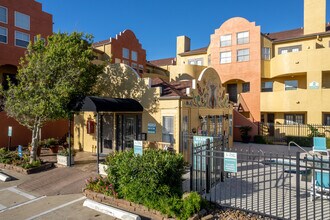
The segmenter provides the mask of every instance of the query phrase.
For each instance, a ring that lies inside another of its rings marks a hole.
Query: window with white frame
[[[133,61],[137,61],[138,57],[138,55],[136,51],[131,51],[131,58]]]
[[[237,44],[245,44],[249,43],[249,33],[250,32],[247,31],[243,32],[237,33]]]
[[[122,51],[123,55],[122,53],[123,58],[129,59],[129,49],[125,48],[123,48]]]
[[[0,43],[7,43],[8,33],[7,28],[1,27],[0,28]]]
[[[285,124],[289,125],[292,124],[304,124],[304,115],[302,114],[286,114],[284,115],[285,119]]]
[[[15,46],[23,47],[27,48],[28,45],[30,40],[30,36],[31,35],[27,34],[17,31],[15,31]]]
[[[231,63],[231,51],[227,51],[225,52],[221,52],[220,55],[220,64]]]
[[[278,48],[278,54],[284,54],[292,52],[298,52],[302,50],[302,45],[293,45],[295,46],[282,47]]]
[[[5,23],[9,22],[8,21],[8,12],[7,8],[6,8],[2,6],[0,6],[0,22]]]
[[[30,16],[19,12],[15,11],[15,26],[26,30],[30,30]]]
[[[132,63],[131,67],[135,70],[137,71],[138,67],[138,64],[136,63]]]
[[[141,64],[139,64],[139,73],[143,73],[144,70],[144,66]]]
[[[122,60],[123,63],[127,65],[130,65],[130,62],[127,60]]]
[[[174,116],[163,116],[163,122],[162,137],[162,141],[165,142],[170,143],[174,143]]]
[[[242,93],[245,93],[250,92],[250,82],[245,82],[247,83],[242,83]]]
[[[189,65],[197,65],[202,66],[203,64],[203,58],[197,58],[193,59],[189,59],[188,62]]]
[[[265,60],[270,60],[270,56],[271,58],[270,53],[270,48],[266,47],[262,47],[262,59]]]
[[[231,45],[231,34],[226,35],[220,36],[220,47],[232,46]]]
[[[237,61],[240,62],[249,61],[249,49],[240,49],[242,50],[237,50]]]
[[[37,42],[38,40],[38,39],[44,42],[45,42],[45,38],[41,37],[37,35],[35,36],[34,37],[34,42]]]
[[[286,92],[288,90],[297,90],[298,86],[298,81],[296,80],[286,80],[285,83],[285,88]]]

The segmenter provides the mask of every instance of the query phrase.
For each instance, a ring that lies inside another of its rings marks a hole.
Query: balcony
[[[261,92],[261,112],[281,112],[296,111],[294,112],[307,111],[317,112],[324,111],[329,111],[330,107],[330,102],[327,101],[330,94],[330,89],[321,89],[315,90],[301,89],[296,90],[285,91],[271,92]]]
[[[271,59],[270,68],[270,74],[266,70],[263,77],[267,78],[271,78],[288,74],[306,72],[318,70],[318,71],[325,70],[330,70],[330,64],[329,60],[330,54],[330,48],[322,48],[320,49],[306,49],[302,51],[297,52],[293,52],[285,54],[276,55],[275,57]]]

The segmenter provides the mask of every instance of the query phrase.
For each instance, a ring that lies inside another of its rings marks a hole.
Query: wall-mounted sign
[[[309,84],[309,89],[319,89],[319,83],[315,81],[314,81],[310,83]]]
[[[87,134],[93,134],[95,131],[95,122],[89,119],[87,121]]]
[[[137,155],[142,155],[143,153],[143,145],[142,141],[140,141],[134,140],[134,154]]]
[[[18,155],[21,159],[23,156],[23,152],[22,147],[20,144],[18,147]]]
[[[156,134],[156,123],[148,123],[148,133],[151,134]]]
[[[12,137],[12,126],[9,126],[8,129],[8,137]]]
[[[237,153],[235,152],[224,152],[224,171],[229,172],[231,172],[236,173],[237,171]]]

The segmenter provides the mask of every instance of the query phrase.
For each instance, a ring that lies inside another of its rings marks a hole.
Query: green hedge
[[[191,215],[200,210],[202,201],[201,197],[196,193],[190,193],[186,198],[182,199],[182,182],[181,178],[184,173],[184,169],[185,163],[182,155],[160,150],[144,150],[142,156],[134,154],[133,150],[129,151],[117,152],[109,155],[106,159],[106,164],[110,166],[107,171],[108,175],[108,180],[112,185],[118,198],[122,198],[132,202],[142,204],[149,208],[158,210],[164,214],[171,216],[175,216],[180,219],[186,219]]]
[[[299,145],[299,146],[306,147],[313,147],[313,137],[308,137],[292,136],[286,136],[286,140],[287,144],[291,141],[293,141]],[[330,148],[330,138],[327,138],[326,141],[327,148]]]

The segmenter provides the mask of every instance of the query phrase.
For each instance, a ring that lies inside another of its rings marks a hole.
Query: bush
[[[267,142],[263,136],[261,135],[255,135],[254,138],[254,143],[264,144],[268,143]]]
[[[202,199],[197,193],[191,193],[184,199],[182,199],[182,182],[181,178],[184,172],[185,163],[182,155],[178,154],[174,154],[167,151],[148,149],[143,152],[143,155],[134,155],[133,151],[116,152],[107,156],[105,164],[110,166],[107,170],[108,176],[107,184],[112,184],[114,190],[118,198],[122,198],[132,202],[142,204],[149,208],[158,210],[164,214],[182,219],[186,219],[191,215],[200,210]]]
[[[312,147],[313,145],[313,137],[308,137],[292,136],[286,136],[286,140],[287,144],[288,145],[290,141],[294,141],[297,144],[302,147]]]
[[[41,165],[41,161],[39,160],[34,161],[31,163],[29,163],[29,156],[25,154],[22,158],[19,157],[17,152],[15,151],[9,151],[4,148],[1,148],[0,151],[0,163],[11,164],[16,166],[20,166],[24,168],[25,169],[29,169],[34,167],[38,167]]]

